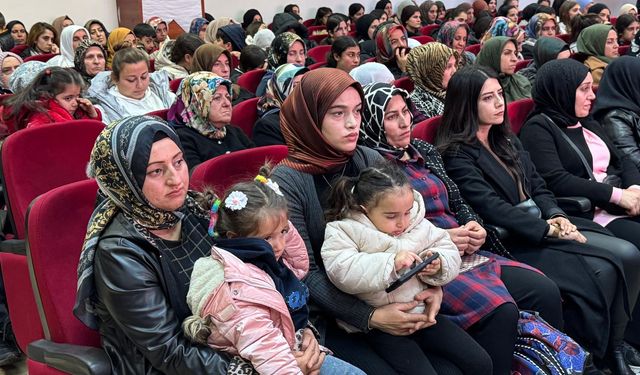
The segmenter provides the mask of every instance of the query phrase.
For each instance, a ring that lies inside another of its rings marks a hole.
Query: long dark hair
[[[352,37],[348,36],[343,36],[334,40],[331,50],[328,55],[327,60],[327,67],[336,68],[338,63],[335,56],[341,56],[343,52],[347,49],[351,47],[359,47],[359,45]]]
[[[474,144],[478,142],[476,133],[479,129],[478,100],[483,86],[488,79],[498,79],[498,74],[490,68],[478,65],[472,65],[461,69],[453,75],[448,85],[442,122],[437,132],[436,139],[436,145],[441,153],[456,152],[462,144]],[[507,107],[505,102],[503,123],[490,128],[488,138],[490,148],[507,166],[512,172],[522,175],[517,154],[511,143],[512,134],[508,118]]]

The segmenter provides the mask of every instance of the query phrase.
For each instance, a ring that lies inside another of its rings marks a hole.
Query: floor
[[[23,359],[18,362],[0,369],[0,375],[27,375],[26,360],[24,356],[23,355]]]

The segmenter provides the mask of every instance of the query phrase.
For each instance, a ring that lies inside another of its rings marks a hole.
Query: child
[[[49,67],[40,72],[26,88],[7,100],[7,106],[11,107],[11,116],[16,118],[16,123],[21,128],[25,127],[29,128],[43,125],[80,119],[93,119],[98,121],[102,120],[101,114],[92,104],[89,100],[81,97],[81,93],[84,87],[84,82],[80,74],[73,69],[57,67]]]
[[[198,342],[210,345],[214,349],[223,350],[248,360],[259,374],[300,374],[319,370],[323,374],[364,374],[362,371],[336,358],[321,353],[314,359],[308,359],[309,348],[317,347],[317,341],[309,328],[307,301],[310,295],[307,288],[299,279],[308,272],[309,262],[304,242],[288,219],[286,200],[275,183],[265,177],[266,173],[257,176],[255,181],[236,184],[212,208],[212,234],[215,225],[217,240],[211,256],[197,260],[193,269],[187,301],[194,315],[186,319],[183,325],[187,336]]]
[[[133,32],[136,38],[136,42],[137,48],[144,50],[148,54],[152,54],[157,48],[154,39],[156,36],[156,30],[151,26],[145,23],[141,23],[134,26]]]

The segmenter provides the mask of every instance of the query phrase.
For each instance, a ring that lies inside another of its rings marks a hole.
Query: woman
[[[237,23],[233,19],[226,17],[220,17],[213,21],[208,24],[206,30],[204,40],[207,43],[211,43],[216,44],[217,40],[217,34],[219,29],[227,25]]]
[[[314,19],[313,26],[325,26],[326,24],[328,19],[332,14],[333,13],[331,9],[327,7],[319,7],[317,11]]]
[[[525,29],[526,39],[522,46],[522,54],[524,59],[532,59],[534,47],[537,41],[541,37],[554,37],[557,35],[558,27],[555,17],[544,13],[540,13],[533,16]]]
[[[360,47],[352,37],[348,36],[344,36],[336,39],[333,43],[327,61],[327,67],[340,69],[348,73],[353,69],[360,65]]]
[[[637,8],[635,5],[627,3],[628,4],[623,4],[620,8],[619,15],[629,14],[633,16],[637,16],[638,13]]]
[[[111,361],[113,374],[179,374],[190,373],[213,374],[226,373],[228,365],[225,360],[209,347],[194,344],[183,336],[180,325],[190,312],[186,302],[186,294],[193,264],[197,259],[208,255],[213,244],[207,233],[208,217],[206,203],[199,193],[188,191],[189,177],[178,137],[169,125],[155,117],[134,116],[108,126],[96,140],[89,167],[99,186],[104,199],[96,208],[90,220],[78,270],[78,291],[74,313],[84,324],[96,330],[99,326],[103,346]],[[170,191],[178,192],[167,196]]]
[[[497,0],[485,0],[488,6],[488,11],[492,17],[496,17],[497,15]]]
[[[88,88],[91,84],[91,80],[99,73],[105,71],[106,67],[106,53],[101,44],[92,40],[84,40],[76,49],[74,59],[74,69],[79,72],[85,82]]]
[[[112,62],[116,51],[124,47],[131,47],[135,46],[135,35],[130,29],[122,27],[117,28],[112,30],[108,38],[108,48],[107,65],[107,69],[112,69]]]
[[[326,344],[337,356],[350,362],[369,374],[392,374],[396,373],[382,357],[387,351],[377,354],[367,340],[372,335],[387,336],[389,345],[393,345],[395,335],[406,335],[423,327],[428,315],[405,313],[416,306],[417,302],[390,304],[374,309],[356,297],[342,292],[331,283],[321,265],[320,251],[324,238],[325,223],[323,209],[328,207],[327,199],[333,183],[340,176],[355,177],[363,169],[382,159],[379,154],[365,147],[357,146],[363,95],[359,85],[343,71],[327,68],[321,68],[308,72],[293,90],[281,109],[281,121],[282,131],[289,150],[288,156],[274,171],[272,177],[279,185],[289,204],[290,221],[294,224],[305,241],[309,257],[310,266],[306,281],[313,301],[319,309],[314,324],[319,327]],[[438,357],[437,350],[427,353],[429,362],[421,361],[423,374],[432,373],[431,364],[440,372],[461,373],[455,365]],[[441,294],[441,290],[427,290],[417,295],[416,300],[429,299],[427,310],[437,307]],[[339,319],[365,333],[348,334],[336,326],[335,319]],[[445,319],[439,319],[437,324],[425,329],[436,331],[449,326]],[[396,361],[407,361],[407,365],[412,365],[411,347],[406,353],[406,357],[393,358]],[[461,349],[461,353],[470,354],[462,362],[471,359],[472,352]],[[399,347],[392,347],[388,349],[397,351]]]
[[[374,18],[378,20],[380,24],[384,23],[388,21],[388,18],[386,12],[382,9],[375,9],[370,12],[370,13]]]
[[[409,37],[421,36],[420,29],[422,27],[421,14],[420,10],[417,6],[413,5],[408,6],[404,7],[400,16],[401,23],[405,28]]]
[[[146,53],[136,48],[125,48],[117,51],[113,58],[112,70],[99,73],[92,80],[87,95],[96,101],[96,107],[100,109],[104,122],[108,124],[127,116],[139,115],[163,109],[169,108],[175,99],[175,95],[170,91],[168,76],[163,72],[149,73],[149,61]]]
[[[192,20],[190,25],[189,32],[191,34],[197,37],[204,42],[206,31],[206,29],[209,23],[206,19],[201,17],[197,17]]]
[[[47,62],[49,66],[70,67],[74,67],[74,63],[75,51],[82,41],[89,39],[89,32],[83,27],[75,25],[71,25],[64,28],[60,37],[60,48],[61,54],[52,58]]]
[[[374,39],[375,32],[380,23],[380,21],[370,14],[366,14],[356,21],[356,39],[358,42],[360,49],[360,60],[365,61],[371,58],[375,57],[375,51],[376,49]]]
[[[267,57],[268,67],[267,73],[263,77],[256,91],[256,96],[260,96],[264,95],[266,88],[266,84],[277,67],[284,64],[289,63],[300,65],[307,65],[307,50],[303,39],[296,34],[289,32],[285,32],[278,35],[273,41]]]
[[[214,157],[234,151],[250,148],[254,146],[241,129],[230,125],[232,109],[230,93],[231,89],[231,82],[222,78],[214,73],[201,71],[192,74],[183,79],[178,96],[175,102],[170,108],[168,117],[180,138],[184,151],[184,157],[188,167],[191,171],[198,165]]]
[[[438,20],[438,7],[435,1],[427,0],[420,4],[419,8],[421,13],[422,26],[439,23]]]
[[[62,32],[63,29],[71,25],[74,25],[74,21],[69,17],[66,15],[62,16],[60,16],[56,18],[52,21],[52,25],[56,31],[56,35],[61,36]],[[59,43],[59,40],[56,40],[56,43]]]
[[[31,28],[28,34],[26,45],[29,47],[20,54],[22,58],[43,54],[56,54],[59,52],[58,47],[55,43],[57,39],[56,30],[49,24],[42,22],[36,22]]]
[[[540,37],[536,42],[534,46],[532,55],[533,61],[525,68],[517,72],[526,78],[527,78],[533,87],[538,69],[550,60],[570,58],[571,54],[569,45],[559,38],[551,37]]]
[[[11,52],[0,52],[0,94],[11,94],[12,92],[9,85],[9,80],[15,71],[23,62],[21,57]]]
[[[408,177],[414,189],[420,193],[424,199],[427,219],[439,228],[446,229],[462,255],[476,253],[482,247],[502,254],[506,250],[496,237],[486,239],[486,232],[480,225],[481,220],[463,200],[455,183],[446,175],[441,157],[433,146],[423,141],[409,138],[412,122],[407,93],[388,84],[377,83],[364,87],[366,105],[363,114],[363,123],[359,140],[361,144],[372,148],[399,166]],[[562,326],[561,299],[555,283],[523,264],[483,251],[482,255],[492,258],[491,262],[461,274],[453,281],[444,286],[444,298],[441,312],[466,330],[491,355],[494,374],[508,374],[511,367],[516,334],[516,325],[518,314],[515,299],[520,309],[538,311],[551,325]],[[460,302],[461,290],[475,291],[468,295],[474,302]]]
[[[560,22],[558,25],[560,34],[564,34],[571,33],[571,20],[576,16],[581,14],[580,9],[580,5],[578,2],[571,0],[567,0],[562,3],[559,8],[558,15]]]
[[[204,42],[196,35],[188,33],[184,33],[174,40],[167,41],[161,45],[155,59],[155,67],[156,71],[166,71],[170,80],[183,78],[190,74],[193,70],[192,64],[195,52]]]
[[[515,68],[517,63],[517,40],[503,36],[497,36],[490,39],[486,42],[478,55],[477,64],[491,68],[499,74],[499,79],[504,91],[504,96],[507,103],[520,99],[531,97],[531,85],[525,77],[515,72]]]
[[[378,9],[382,10],[386,13],[387,17],[388,21],[389,20],[394,17],[393,12],[392,4],[390,0],[379,0],[375,5],[374,9]]]
[[[28,34],[24,25],[22,22],[15,20],[8,22],[6,28],[9,32],[14,42],[15,46],[25,45],[27,38]]]
[[[594,14],[586,14],[584,15],[578,15],[574,17],[571,21],[571,25],[570,40],[569,42],[572,53],[578,53],[577,44],[577,40],[581,32],[588,27],[594,25],[603,23],[600,17]]]
[[[474,26],[475,24],[479,18],[484,17],[490,16],[489,9],[488,5],[485,0],[477,0],[472,3],[472,5],[474,16]]]
[[[637,19],[635,15],[625,14],[618,17],[616,23],[615,28],[618,35],[618,45],[630,45],[634,39],[637,33],[640,29],[640,24]]]
[[[426,44],[411,50],[407,63],[407,71],[410,78],[414,83],[414,90],[411,94],[410,98],[414,106],[413,113],[413,122],[416,124],[432,117],[441,116],[444,110],[444,103],[448,82],[451,77],[456,71],[459,64],[459,56],[458,52],[440,43],[435,42]]]
[[[491,24],[481,41],[483,45],[492,38],[500,36],[507,37],[515,39],[516,47],[517,48],[516,55],[518,60],[522,60],[522,46],[525,39],[525,32],[514,22],[505,17],[497,17],[492,20]]]
[[[438,147],[442,150],[447,172],[460,188],[463,197],[487,223],[507,228],[511,236],[504,245],[520,261],[538,268],[558,284],[564,301],[563,308],[567,332],[591,352],[599,364],[609,366],[615,374],[632,375],[624,357],[625,353],[623,342],[624,331],[629,320],[627,306],[634,306],[640,286],[638,269],[640,254],[633,244],[607,235],[607,231],[595,223],[582,219],[570,218],[557,206],[553,195],[546,189],[543,181],[518,140],[510,133],[501,86],[494,72],[481,66],[463,68],[450,81],[443,120],[437,136]],[[541,72],[552,69],[553,61],[541,68]]]
[[[259,118],[256,122],[253,129],[253,141],[256,146],[262,146],[278,144],[285,144],[280,125],[280,109],[284,101],[289,95],[294,87],[298,84],[304,74],[310,70],[302,66],[293,64],[284,64],[277,68],[268,83],[265,95],[261,97],[258,103],[258,114]]]
[[[640,103],[637,89],[638,79],[637,70],[640,66],[640,59],[627,56],[622,56],[611,63],[605,72],[598,90],[598,97],[593,113],[593,118],[600,123],[621,154],[629,158],[640,171]]]
[[[348,9],[348,15],[352,25],[355,25],[360,18],[365,15],[365,10],[364,5],[363,5],[359,3],[351,3]]]
[[[611,12],[610,11],[607,5],[603,3],[597,3],[588,8],[588,13],[590,14],[594,14],[598,15],[601,19],[603,23],[610,23]]]
[[[241,25],[243,29],[247,30],[248,26],[254,22],[263,22],[263,19],[261,13],[256,9],[249,9],[244,13],[243,17],[243,21]]]
[[[593,85],[598,85],[606,67],[611,61],[619,56],[616,32],[611,25],[597,24],[585,28],[580,34],[577,41],[578,52],[588,57],[584,61],[584,65],[588,67],[590,72],[593,77]]]
[[[328,37],[322,40],[320,44],[323,45],[331,45],[336,38],[343,36],[348,36],[348,28],[347,23],[340,14],[332,14],[327,21],[326,26]]]
[[[101,44],[102,47],[108,50],[108,40],[109,34],[106,28],[102,22],[96,19],[93,19],[86,22],[84,26],[89,32],[91,39]]]
[[[469,33],[469,28],[467,24],[463,22],[453,21],[449,21],[442,25],[439,30],[436,40],[439,42],[456,51],[460,57],[459,63],[461,67],[475,63],[476,57],[473,53],[466,51]]]
[[[406,74],[406,63],[409,52],[407,43],[408,36],[405,28],[393,22],[386,22],[378,27],[376,34],[376,61],[387,66],[394,76],[397,79]]]

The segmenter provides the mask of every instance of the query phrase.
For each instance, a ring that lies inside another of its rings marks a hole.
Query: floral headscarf
[[[210,110],[211,101],[216,91],[220,85],[226,86],[230,96],[232,92],[231,82],[218,76],[215,73],[202,71],[191,74],[183,79],[174,106],[180,103],[183,109],[177,114],[185,125],[194,129],[204,136],[214,139],[222,139],[226,134],[226,126],[219,129],[210,124],[208,119]]]
[[[448,47],[452,48],[456,31],[461,27],[466,29],[469,35],[469,27],[466,22],[452,21],[448,21],[440,27],[436,39],[436,41],[441,43]]]
[[[189,32],[191,34],[198,36],[201,29],[203,25],[208,25],[209,21],[208,21],[204,18],[199,17],[193,19],[190,25]]]
[[[9,87],[12,92],[16,94],[23,90],[32,82],[33,78],[37,75],[47,67],[46,63],[33,60],[35,61],[29,61],[19,65],[9,79]]]
[[[278,67],[267,84],[265,95],[261,97],[258,103],[258,111],[261,112],[261,116],[273,109],[279,109],[284,101],[290,93],[293,88],[292,84],[295,77],[309,71],[306,67],[294,64],[288,63]]]
[[[206,219],[206,213],[196,202],[199,193],[189,192],[183,208],[172,212],[159,209],[152,206],[145,197],[142,188],[146,172],[146,167],[154,140],[158,133],[162,133],[181,148],[179,138],[171,126],[157,117],[145,115],[128,117],[108,125],[97,138],[92,152],[89,166],[90,172],[95,178],[101,193],[106,197],[95,209],[89,222],[78,267],[78,286],[74,314],[86,325],[94,329],[98,328],[98,320],[94,306],[96,290],[93,278],[95,253],[100,238],[103,232],[117,214],[123,213],[126,219],[133,224],[137,231],[151,243],[155,245],[156,241],[150,230],[173,228],[185,215],[184,208]]]
[[[526,36],[529,39],[537,39],[543,26],[546,22],[550,20],[554,21],[557,30],[557,23],[555,17],[545,13],[540,13],[533,16],[527,26],[525,30]]]
[[[106,53],[104,49],[101,44],[95,41],[89,39],[81,42],[81,43],[77,48],[75,52],[74,63],[75,70],[79,72],[83,78],[86,83],[90,85],[91,80],[94,76],[89,75],[86,70],[85,64],[84,62],[85,56],[89,48],[96,47],[100,49],[106,60]]]
[[[404,90],[387,83],[374,83],[363,87],[364,95],[362,121],[358,143],[371,148],[382,149],[388,151],[398,149],[390,144],[389,145],[384,127],[384,117],[386,108],[394,95],[401,95],[410,108],[409,93]]]
[[[4,52],[0,51],[0,68],[2,68],[3,63],[6,58],[8,57],[12,57],[16,59],[21,64],[23,64],[23,59],[19,56],[14,53],[10,52]],[[2,80],[0,80],[0,88],[7,89],[9,89],[9,87],[3,87],[2,84]]]
[[[287,63],[287,56],[290,48],[297,40],[303,45],[306,56],[307,50],[303,39],[295,33],[287,32],[283,32],[275,37],[273,41],[267,58],[269,69],[274,70],[281,65]]]
[[[519,34],[523,32],[517,24],[505,17],[497,17],[493,19],[493,20],[489,28],[483,37],[481,41],[482,45],[490,39],[494,37],[501,36],[512,38],[517,38]]]
[[[380,63],[386,64],[392,61],[395,61],[395,50],[391,47],[390,36],[395,30],[400,30],[403,32],[405,39],[408,39],[408,35],[406,29],[402,26],[390,21],[378,26],[378,27],[374,36],[376,44],[376,61]]]

